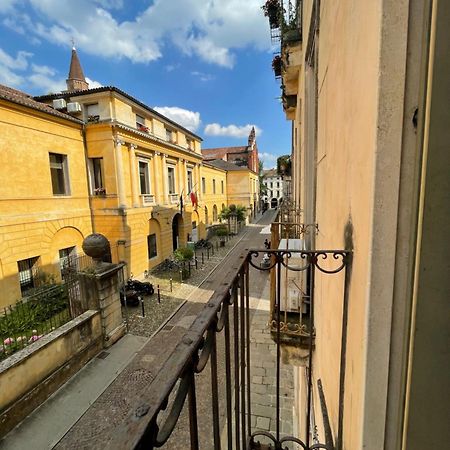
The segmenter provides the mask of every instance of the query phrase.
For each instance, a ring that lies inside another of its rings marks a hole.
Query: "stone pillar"
[[[130,173],[131,177],[132,197],[132,203],[133,207],[140,207],[139,196],[138,184],[137,173],[137,164],[135,150],[137,146],[133,144],[129,144],[130,162]]]
[[[123,165],[122,150],[122,146],[126,143],[117,138],[116,137],[114,141],[115,147],[116,169],[117,186],[119,203],[119,208],[126,208],[126,198],[125,191],[124,174]]]
[[[112,345],[125,334],[126,328],[122,316],[120,298],[120,287],[123,282],[122,277],[122,270],[124,264],[102,263],[95,267],[93,273],[85,274],[80,274],[80,282],[81,294],[86,303],[88,309],[100,311],[104,347],[106,348]]]

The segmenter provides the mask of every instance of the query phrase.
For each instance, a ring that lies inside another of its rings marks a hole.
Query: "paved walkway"
[[[231,263],[233,256],[250,247],[260,247],[267,236],[259,234],[264,225],[272,221],[271,215],[266,214],[260,224],[251,224],[234,250],[218,267],[200,287],[190,292],[189,300],[161,330],[151,339],[128,335],[108,350],[109,355],[103,360],[96,358],[7,436],[0,444],[0,448],[19,450],[32,448],[37,450],[54,448],[63,449],[75,449],[108,448],[108,438],[140,396],[143,389],[150,384],[175,346],[180,340],[224,276]],[[275,346],[267,329],[268,311],[268,274],[253,269],[251,289],[252,325],[252,428],[274,431],[275,423]],[[211,449],[210,377],[208,367],[199,376],[197,385],[200,438],[204,449]],[[282,368],[283,395],[281,416],[283,433],[291,433],[293,393],[292,369]],[[187,415],[184,411],[173,435],[164,447],[171,450],[184,449],[188,438]],[[224,368],[219,366],[219,378],[224,376]],[[218,340],[218,354],[222,344]]]

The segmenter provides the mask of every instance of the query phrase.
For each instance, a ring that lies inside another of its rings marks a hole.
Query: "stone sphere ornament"
[[[102,262],[103,257],[107,255],[110,249],[110,245],[108,239],[103,235],[99,233],[93,233],[85,238],[82,244],[82,248],[85,254],[93,258],[96,263]]]

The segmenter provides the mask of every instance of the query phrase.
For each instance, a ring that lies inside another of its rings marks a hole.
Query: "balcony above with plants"
[[[283,91],[281,99],[282,101],[283,109],[286,115],[287,120],[294,120],[295,118],[296,111],[297,105],[297,95],[295,94],[287,94],[284,85],[283,87]]]
[[[281,5],[279,0],[267,0],[263,6],[261,7],[264,12],[264,14],[269,20],[269,25],[271,29],[279,28],[282,18],[282,10]]]
[[[276,78],[278,78],[282,76],[282,67],[283,69],[282,59],[280,55],[275,55],[272,61],[272,68],[274,72]]]

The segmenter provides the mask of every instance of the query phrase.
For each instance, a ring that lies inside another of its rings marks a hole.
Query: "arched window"
[[[217,222],[218,218],[217,206],[215,204],[213,207],[213,222]]]
[[[209,220],[208,215],[208,209],[205,205],[204,211],[205,209],[205,225],[208,225]]]

